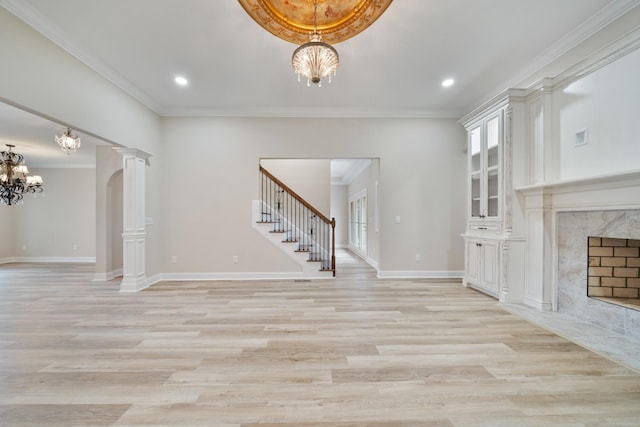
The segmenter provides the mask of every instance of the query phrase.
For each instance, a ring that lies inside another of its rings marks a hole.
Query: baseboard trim
[[[528,297],[528,296],[524,298],[524,303],[525,305],[536,309],[539,311],[552,311],[552,303],[550,302],[543,302],[536,298],[530,297]]]
[[[123,275],[123,269],[121,268],[109,272],[103,273],[95,273],[93,281],[99,282],[103,282],[110,281],[114,279]]]
[[[385,271],[379,270],[377,276],[378,278],[385,279],[441,279],[439,280],[449,279],[462,280],[464,273],[463,271],[427,271],[419,270],[415,271],[405,270],[391,270]]]
[[[137,292],[141,291],[153,285],[154,284],[162,281],[162,274],[158,274],[150,277],[146,277],[142,280],[138,282],[134,281],[126,281],[123,279],[120,286],[120,292],[126,293]]]
[[[96,257],[10,257],[0,259],[0,264],[13,263],[96,263]]]
[[[162,281],[224,281],[247,280],[321,280],[335,279],[330,274],[315,276],[308,276],[301,272],[251,272],[241,273],[223,272],[221,273],[162,273]]]

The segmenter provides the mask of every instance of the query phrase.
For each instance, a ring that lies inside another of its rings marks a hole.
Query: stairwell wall
[[[326,216],[330,218],[330,206],[331,202],[330,189],[330,159],[269,159],[260,159],[260,164],[281,181]]]
[[[348,246],[348,195],[348,185],[331,185],[331,200],[330,217],[336,219],[335,238],[335,242],[336,248],[347,248]]]

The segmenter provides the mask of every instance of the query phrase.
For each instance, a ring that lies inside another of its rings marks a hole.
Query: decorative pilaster
[[[543,188],[526,192],[526,214],[527,234],[525,280],[524,303],[539,310],[549,311],[553,309],[552,281],[554,264],[552,255],[553,229],[553,217],[550,192]]]
[[[115,150],[123,156],[123,239],[123,279],[119,290],[132,292],[140,290],[147,286],[146,269],[146,241],[145,218],[145,170],[146,162],[150,155],[137,149],[118,148]]]

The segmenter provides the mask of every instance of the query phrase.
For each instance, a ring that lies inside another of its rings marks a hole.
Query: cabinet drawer
[[[501,231],[501,229],[500,225],[494,224],[470,224],[469,227],[470,230],[484,232],[490,232],[497,233]]]

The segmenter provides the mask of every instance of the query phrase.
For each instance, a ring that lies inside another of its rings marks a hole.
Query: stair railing
[[[335,278],[335,218],[329,219],[285,184],[260,165],[261,199],[261,222],[272,224],[271,233],[283,233],[283,242],[297,244],[295,251],[308,253],[308,261],[320,263],[320,271],[332,271]]]

